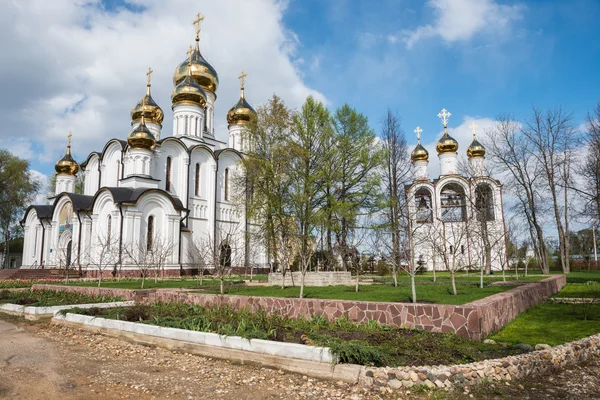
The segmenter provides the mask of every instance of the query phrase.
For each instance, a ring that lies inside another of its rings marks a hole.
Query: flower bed
[[[33,285],[38,284],[55,284],[60,283],[65,281],[63,279],[49,278],[43,279],[10,279],[0,280],[0,290],[4,289],[17,288],[27,288]]]
[[[322,316],[314,317],[310,320],[286,317],[275,314],[270,315],[263,311],[253,312],[244,309],[237,311],[228,306],[205,307],[180,303],[155,303],[147,305],[137,305],[131,308],[72,310],[66,312],[123,321],[136,322],[164,327],[212,333],[227,336],[238,336],[248,339],[257,339],[288,343],[293,343],[328,348],[338,362],[364,365],[389,366],[419,365],[423,363],[437,364],[446,363],[463,363],[518,354],[523,351],[510,346],[492,345],[457,337],[451,334],[439,334],[407,329],[395,329],[380,325],[373,321],[363,324],[354,323],[345,318],[340,318],[333,322],[329,322]]]

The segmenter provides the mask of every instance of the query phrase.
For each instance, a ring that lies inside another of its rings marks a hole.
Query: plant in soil
[[[13,292],[3,289],[0,293],[0,304],[14,304],[32,306],[51,306],[68,305],[111,302],[122,301],[122,298],[110,296],[94,296],[86,295],[70,292],[59,292],[39,290],[32,290]]]
[[[374,321],[369,321],[365,324],[354,323],[346,318],[339,318],[332,322],[328,321],[322,316],[314,316],[311,320],[290,318],[275,314],[269,314],[264,311],[252,312],[246,309],[236,310],[229,306],[205,307],[180,303],[155,303],[150,305],[140,304],[126,308],[99,309],[95,310],[74,309],[67,312],[189,330],[215,333],[228,336],[239,336],[249,339],[262,339],[318,346],[329,347],[339,362],[378,366],[428,365],[464,363],[522,353],[522,351],[511,346],[493,345],[461,338],[451,334],[438,334],[416,330],[400,329],[379,325]]]

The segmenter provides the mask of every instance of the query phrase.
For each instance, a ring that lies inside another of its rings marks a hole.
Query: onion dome
[[[420,161],[428,161],[429,155],[427,150],[421,145],[420,140],[420,135],[422,131],[421,127],[417,127],[413,132],[417,133],[418,141],[417,145],[411,153],[411,159],[413,162]]]
[[[156,140],[154,136],[147,127],[145,123],[145,117],[143,112],[141,116],[141,121],[139,125],[128,135],[127,141],[130,148],[135,149],[142,149],[149,150],[153,149],[156,143]],[[145,106],[143,98],[142,100],[142,107]]]
[[[473,141],[467,150],[467,155],[469,158],[478,157],[484,157],[485,155],[485,149],[481,143],[477,141],[475,137]]]
[[[257,113],[247,101],[246,101],[244,93],[244,79],[247,75],[243,71],[239,78],[241,79],[241,90],[240,97],[237,103],[228,111],[227,116],[227,121],[229,125],[233,125],[237,124],[240,125],[245,124],[256,121],[257,117]]]
[[[219,79],[216,71],[205,59],[200,52],[199,45],[200,22],[205,18],[198,14],[198,18],[194,21],[194,25],[196,25],[196,44],[191,56],[191,66],[189,65],[188,60],[183,61],[176,69],[173,76],[173,82],[175,86],[181,83],[188,75],[191,69],[191,75],[196,82],[204,89],[209,91],[216,92],[219,84]]]
[[[479,142],[477,141],[476,136],[476,130],[478,126],[474,123],[473,123],[468,127],[472,130],[473,134],[473,141],[467,150],[467,155],[469,158],[478,157],[484,157],[485,155],[485,149],[483,145]]]
[[[202,87],[195,80],[192,75],[194,69],[188,68],[187,71],[188,75],[176,85],[172,93],[171,98],[173,105],[184,103],[197,106],[204,107],[206,104],[207,99],[206,94]],[[188,60],[188,65],[192,65],[192,50],[190,45],[190,57]]]
[[[144,116],[146,121],[150,122],[155,123],[161,126],[164,119],[164,115],[163,111],[153,99],[151,95],[150,86],[151,88],[150,76],[153,71],[150,67],[147,74],[148,78],[146,94],[131,111],[131,115],[132,121],[136,121],[141,119],[142,115]]]
[[[446,127],[444,127],[444,134],[439,140],[436,145],[436,149],[438,154],[449,153],[456,153],[458,150],[458,142],[448,134]]]
[[[68,143],[65,155],[55,164],[55,170],[58,174],[69,175],[76,175],[79,169],[79,166],[76,161],[72,158],[71,153],[71,138],[72,136],[71,131],[68,136]]]

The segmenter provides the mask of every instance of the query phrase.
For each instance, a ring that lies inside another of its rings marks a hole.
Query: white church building
[[[80,166],[71,156],[71,134],[65,156],[56,163],[56,189],[50,205],[33,205],[28,208],[23,220],[24,233],[23,268],[53,268],[66,266],[94,276],[103,253],[113,266],[102,273],[107,276],[118,268],[123,275],[139,276],[139,266],[132,262],[132,251],[143,252],[157,246],[170,249],[165,253],[164,270],[167,275],[178,275],[194,268],[190,246],[203,240],[203,246],[212,241],[221,263],[229,267],[266,264],[266,255],[254,246],[251,260],[246,232],[250,226],[243,209],[234,201],[236,186],[234,180],[243,149],[242,131],[245,124],[256,119],[256,113],[246,100],[244,93],[244,72],[241,76],[241,92],[239,100],[227,113],[229,143],[216,139],[214,107],[219,83],[217,72],[202,55],[199,48],[200,21],[204,18],[197,15],[195,48],[190,47],[188,58],[176,67],[173,78],[172,106],[173,130],[171,135],[162,132],[163,111],[151,96],[150,68],[146,94],[131,111],[131,132],[126,136],[108,141],[101,152],[92,152]],[[83,174],[84,183],[83,194],[74,193],[77,173]],[[110,255],[104,250],[112,245]]]
[[[440,175],[431,181],[429,174],[429,153],[420,143],[420,135],[422,131],[418,126],[415,130],[419,142],[410,155],[415,173],[415,180],[405,188],[409,218],[409,237],[412,260],[417,267],[440,271],[449,270],[479,269],[483,266],[497,271],[507,267],[506,236],[502,197],[502,184],[489,176],[485,167],[485,149],[476,138],[475,132],[477,125],[471,124],[474,139],[466,152],[468,163],[459,166],[458,157],[459,143],[447,133],[447,122],[451,114],[444,109],[438,116],[442,120],[444,128],[442,136],[436,145],[440,167]]]

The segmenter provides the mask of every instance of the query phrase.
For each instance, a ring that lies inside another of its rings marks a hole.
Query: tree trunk
[[[224,279],[222,274],[221,273],[220,282],[220,294],[223,295],[224,295]]]
[[[98,287],[101,287],[102,281],[102,269],[100,268],[98,272],[99,272],[99,276]]]
[[[483,280],[484,273],[484,268],[485,267],[481,266],[480,271],[480,288],[484,288],[483,287],[484,278]]]
[[[416,303],[417,301],[416,292],[415,275],[413,272],[411,275],[411,281],[412,299],[412,303]]]
[[[394,287],[397,287],[398,285],[397,274],[397,270],[395,266],[393,268],[392,274],[394,282]]]
[[[142,274],[142,276],[141,289],[144,289],[145,279],[145,274]]]
[[[453,295],[457,295],[457,292],[455,278],[455,274],[453,270],[451,271],[450,272],[452,285]]]
[[[300,291],[299,298],[303,298],[304,294],[304,289],[305,277],[306,269],[302,272],[301,280]],[[306,268],[307,267],[305,265],[304,268]]]
[[[360,275],[358,271],[357,270],[356,279],[355,288],[355,292],[359,292],[359,279]]]

